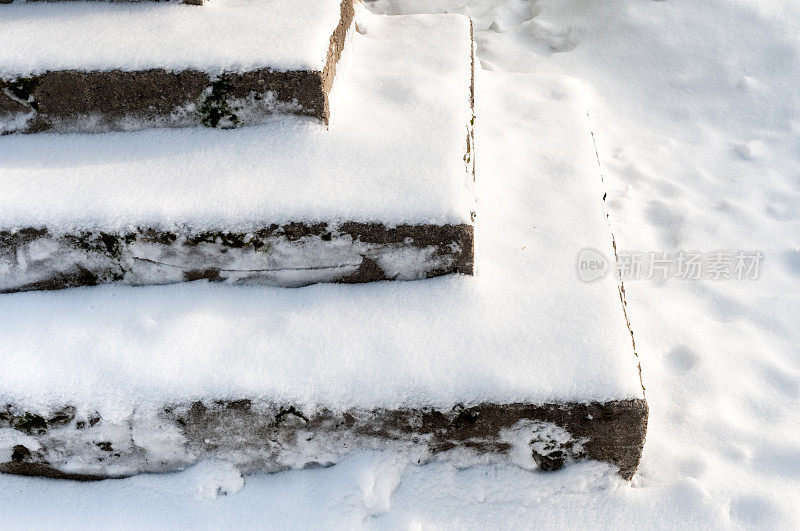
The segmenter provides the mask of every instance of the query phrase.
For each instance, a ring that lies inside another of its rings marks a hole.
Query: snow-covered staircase
[[[639,463],[647,424],[647,408],[618,287],[612,275],[581,283],[574,263],[581,248],[613,253],[580,89],[567,80],[474,73],[469,19],[455,15],[379,17],[359,9],[330,96],[330,128],[315,118],[279,115],[264,124],[227,131],[197,128],[74,134],[6,135],[0,141],[0,291],[47,290],[0,295],[0,353],[0,472],[89,480],[179,469],[206,458],[227,460],[246,473],[334,465],[346,452],[387,447],[417,462],[448,458],[465,463],[507,459],[526,467],[551,471],[579,458],[607,461],[629,479]],[[376,282],[347,286],[327,282],[421,279],[415,282]],[[137,288],[120,284],[165,284],[198,279],[219,280]],[[113,285],[54,291],[48,289],[108,282]],[[473,144],[473,101],[479,151]],[[38,9],[40,5],[11,5],[15,9]],[[293,290],[284,287],[326,282]]]

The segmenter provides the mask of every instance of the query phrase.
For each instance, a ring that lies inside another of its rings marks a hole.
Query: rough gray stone
[[[201,6],[208,0],[181,0],[181,3],[192,5]],[[105,0],[112,2],[137,2],[144,1],[165,2],[170,0]],[[76,0],[21,0],[28,2],[50,2],[73,1],[78,1]],[[16,0],[0,0],[0,4],[5,3],[11,3]],[[102,1],[104,0],[97,0]]]
[[[345,411],[318,409],[308,412],[295,405],[266,403],[246,400],[198,402],[168,406],[152,417],[134,414],[122,421],[111,422],[96,416],[74,416],[69,423],[47,421],[50,415],[27,412],[15,406],[8,406],[5,415],[8,424],[26,435],[29,442],[6,449],[10,458],[0,464],[0,472],[81,480],[89,480],[182,469],[204,458],[228,460],[244,473],[274,472],[291,468],[311,468],[334,465],[343,455],[358,449],[383,448],[392,444],[414,455],[420,462],[439,457],[489,456],[501,460],[528,453],[542,471],[556,470],[573,461],[589,459],[603,461],[618,467],[620,476],[630,480],[638,466],[645,438],[648,410],[645,400],[637,399],[601,403],[531,404],[483,404],[467,407],[460,405],[450,408],[353,409]]]
[[[382,280],[414,280],[454,273],[473,274],[473,227],[469,225],[403,225],[392,227],[377,224],[346,222],[337,224],[310,224],[300,223],[264,225],[249,232],[169,230],[142,228],[123,233],[80,231],[63,234],[54,233],[45,228],[28,228],[12,232],[0,230],[0,293],[58,289],[118,282],[134,285],[166,284],[203,279],[238,284],[259,284],[293,287],[322,282],[360,283]]]

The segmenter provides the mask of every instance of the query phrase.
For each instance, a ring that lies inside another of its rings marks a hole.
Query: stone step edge
[[[249,231],[204,230],[200,231],[144,228],[121,232],[81,230],[65,233],[52,232],[45,227],[0,232],[0,263],[6,271],[0,275],[0,293],[60,289],[118,282],[135,285],[165,284],[204,279],[237,284],[253,284],[295,287],[321,282],[358,283],[386,280],[416,280],[454,273],[472,275],[474,266],[474,228],[470,225],[400,225],[392,227],[376,223],[309,223],[266,224]]]
[[[317,409],[310,413],[295,405],[242,400],[211,400],[165,406],[153,417],[133,415],[121,422],[106,421],[99,414],[79,415],[75,407],[67,406],[46,413],[27,411],[21,406],[10,405],[0,411],[0,426],[15,430],[22,441],[10,448],[10,458],[0,464],[0,473],[78,480],[99,480],[148,473],[178,471],[206,458],[229,461],[245,474],[278,472],[286,469],[331,466],[340,458],[353,450],[382,448],[391,443],[417,450],[421,462],[462,452],[506,460],[530,456],[541,471],[558,470],[572,461],[597,460],[616,466],[622,479],[631,480],[641,459],[649,409],[644,398],[591,403],[511,404],[485,403],[468,407],[375,409],[355,408],[344,411]]]
[[[181,3],[191,5],[199,6],[203,6],[208,0],[180,0]],[[110,0],[116,2],[127,2],[136,3],[142,1],[146,1],[163,2],[168,0]],[[77,1],[81,1],[79,0],[24,0],[25,2],[32,3],[38,2]],[[15,1],[19,2],[19,0],[0,0],[0,4],[10,4],[15,2]],[[97,0],[100,1],[106,1],[104,0]]]
[[[97,132],[144,129],[152,127],[178,127],[202,125],[225,128],[260,123],[276,112],[315,117],[327,125],[330,117],[329,94],[333,84],[337,63],[341,56],[354,16],[354,0],[342,0],[339,24],[331,34],[325,67],[320,71],[302,70],[283,72],[266,67],[243,72],[227,72],[217,75],[191,69],[175,72],[157,68],[137,71],[98,71],[56,70],[29,77],[0,79],[0,134],[16,133],[59,132]]]

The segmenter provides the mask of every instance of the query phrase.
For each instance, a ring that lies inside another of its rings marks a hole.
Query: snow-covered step
[[[199,401],[172,404],[155,411],[130,410],[127,414],[104,415],[99,412],[67,406],[35,413],[11,405],[0,410],[0,472],[63,479],[93,480],[183,469],[204,458],[231,462],[243,474],[332,466],[350,451],[395,448],[420,462],[435,459],[453,459],[469,463],[506,459],[527,467],[552,472],[575,460],[600,460],[617,466],[624,479],[630,479],[638,466],[647,416],[647,406],[642,400],[559,404],[481,404],[468,407],[459,404],[442,407],[354,408],[339,410],[293,403],[241,399]]]
[[[511,460],[525,467],[551,469],[575,459],[597,459],[615,464],[628,479],[638,464],[646,431],[647,407],[616,281],[609,274],[584,283],[577,274],[577,257],[586,246],[611,258],[613,250],[602,202],[603,191],[586,122],[586,106],[580,87],[570,80],[478,72],[477,115],[479,217],[476,226],[477,276],[449,276],[422,282],[387,282],[348,286],[322,284],[293,290],[197,283],[135,289],[121,286],[2,296],[0,403],[10,405],[0,413],[0,468],[8,472],[90,478],[180,468],[206,457],[227,460],[245,472],[324,466],[357,449],[390,447],[416,464],[434,459]],[[406,32],[419,23],[434,24],[451,17],[365,21],[366,37],[386,24]],[[404,28],[393,25],[406,20],[415,24]]]
[[[260,123],[274,113],[288,113],[312,116],[326,123],[329,118],[328,96],[353,15],[353,0],[215,0],[202,9],[179,3],[57,2],[11,3],[0,11],[0,133],[53,131],[64,132],[131,130],[152,127],[201,125],[223,127]]]
[[[412,280],[457,272],[471,275],[473,268],[474,175],[469,153],[471,149],[472,49],[469,18],[458,16],[367,17],[364,12],[362,33],[354,35],[350,60],[331,96],[336,115],[329,128],[310,118],[282,116],[262,125],[227,131],[192,128],[94,134],[6,135],[0,144],[0,292],[70,287],[119,281],[134,285],[171,283],[205,278],[236,283],[294,286],[326,281],[362,282],[386,279]]]
[[[191,5],[202,6],[207,0],[151,0],[153,1],[165,3],[170,2],[182,3]],[[46,2],[65,1],[83,1],[81,0],[0,0],[0,4],[5,4],[31,2],[41,2],[48,1]],[[91,0],[94,1],[132,1],[130,2],[149,1],[147,0]]]

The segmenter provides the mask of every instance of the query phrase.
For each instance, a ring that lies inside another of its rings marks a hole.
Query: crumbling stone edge
[[[78,480],[97,480],[146,473],[178,471],[206,458],[229,461],[245,474],[334,465],[343,455],[360,448],[385,448],[389,445],[415,450],[420,461],[459,455],[487,456],[513,461],[515,456],[528,454],[541,471],[559,470],[568,463],[587,459],[607,462],[619,468],[619,476],[630,481],[641,458],[648,418],[647,402],[641,398],[606,402],[551,404],[485,404],[444,408],[353,409],[338,411],[322,408],[306,410],[299,406],[239,399],[202,401],[166,406],[155,414],[141,415],[134,413],[122,420],[103,419],[99,413],[85,414],[70,406],[37,413],[12,404],[0,409],[0,429],[13,429],[23,441],[5,450],[7,455],[0,463],[0,473]]]
[[[16,230],[0,230],[0,293],[41,290],[51,290],[118,282],[134,285],[166,284],[204,279],[241,285],[252,284],[297,287],[322,282],[359,283],[387,280],[415,280],[455,273],[473,275],[474,252],[473,247],[474,230],[472,225],[406,225],[388,226],[377,223],[346,222],[330,223],[296,223],[256,225],[250,231],[196,230],[184,227],[171,230],[148,227],[139,227],[124,231],[76,230],[58,234],[45,227],[32,227]]]

